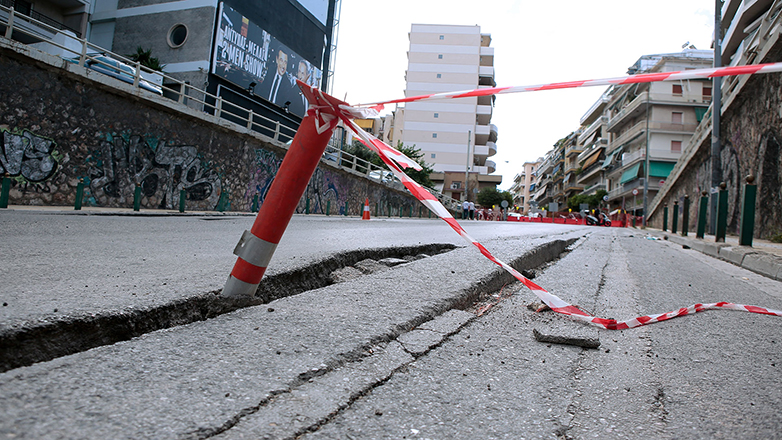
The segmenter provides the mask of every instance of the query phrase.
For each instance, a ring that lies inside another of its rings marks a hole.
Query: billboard
[[[221,3],[219,10],[218,28],[211,70],[212,73],[223,78],[255,95],[286,109],[295,114],[304,117],[308,104],[295,82],[298,79],[314,87],[319,87],[322,75],[322,71],[286,46],[269,33],[232,8]]]

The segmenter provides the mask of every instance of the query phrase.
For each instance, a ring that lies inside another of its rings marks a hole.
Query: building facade
[[[395,123],[402,128],[399,136],[404,144],[417,147],[425,154],[423,158],[436,172],[431,176],[439,191],[458,200],[474,200],[477,193],[482,187],[495,186],[501,182],[501,176],[493,176],[497,164],[488,158],[496,154],[497,127],[491,124],[494,97],[486,96],[453,100],[408,102]],[[449,91],[467,90],[495,86],[493,51],[490,34],[482,34],[479,26],[413,24],[411,30],[405,93],[406,97]]]
[[[510,190],[514,197],[514,203],[519,209],[520,213],[527,215],[530,211],[530,197],[535,188],[536,177],[537,169],[541,161],[537,161],[535,162],[525,162],[522,167],[522,172],[518,174],[514,177],[514,183]]]

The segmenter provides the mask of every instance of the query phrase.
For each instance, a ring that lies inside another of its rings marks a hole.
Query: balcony
[[[608,116],[604,115],[597,119],[586,129],[582,133],[578,138],[578,143],[583,145],[586,144],[587,139],[596,132],[599,127],[603,125],[608,123]]]
[[[485,66],[481,65],[483,66],[479,66],[479,85],[489,86],[494,87],[496,86],[494,70],[494,66]]]
[[[485,174],[490,174],[495,172],[496,170],[496,164],[494,161],[486,159],[485,164],[487,171]]]
[[[487,146],[489,151],[488,156],[493,156],[497,154],[497,147],[495,142],[487,142],[486,146]]]
[[[498,130],[495,124],[489,124],[489,128],[490,130],[488,142],[496,142],[498,137]]]
[[[475,130],[475,145],[486,145],[489,141],[490,133],[490,129],[489,125],[476,125]]]
[[[628,118],[639,114],[645,110],[647,102],[649,99],[649,92],[643,92],[634,99],[617,113],[611,117],[608,123],[607,128],[608,131],[613,132],[620,124],[622,122]]]
[[[491,105],[478,105],[476,113],[476,122],[481,125],[488,125],[490,122],[492,117],[493,109]]]
[[[492,95],[487,95],[485,96],[481,96],[477,97],[477,103],[479,106],[483,105],[488,106],[492,106],[494,98],[494,96]],[[479,89],[491,88],[491,86],[479,85],[478,88]]]
[[[566,147],[565,154],[568,157],[575,154],[575,155],[579,154],[583,152],[584,148],[582,145],[578,144],[574,145],[570,145]]]
[[[489,151],[490,153],[489,147],[486,145],[476,145],[474,148],[473,152],[474,156],[487,157],[489,156]]]
[[[39,35],[44,40],[49,40],[53,38],[55,34],[55,30],[68,31],[72,32],[77,37],[81,37],[81,32],[66,25],[62,21],[42,14],[34,10],[25,10],[21,9],[13,11],[17,22],[13,26],[23,29],[28,33]],[[34,43],[42,41],[25,34],[14,35],[13,37],[19,41],[28,44]],[[8,8],[14,8],[15,0],[0,0],[0,6]],[[68,8],[85,7],[84,2],[78,1],[72,1],[67,4]],[[0,9],[0,17],[6,23],[10,15],[5,9]],[[59,5],[58,1],[54,3]],[[5,25],[2,30],[5,31]]]
[[[605,94],[603,94],[581,118],[580,123],[582,125],[587,123],[598,115],[602,114],[606,106],[610,100],[610,97]]]
[[[603,190],[607,189],[605,183],[597,183],[583,189],[582,194],[585,195],[589,195],[594,194],[599,190]]]
[[[494,66],[494,47],[480,47],[480,66]]]

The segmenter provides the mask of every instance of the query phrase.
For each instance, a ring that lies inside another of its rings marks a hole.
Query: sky
[[[458,0],[342,0],[332,95],[353,104],[385,101],[404,97],[405,81],[411,24],[480,25],[482,33],[492,35],[496,86],[520,86],[625,76],[628,69],[641,55],[680,52],[685,42],[702,49],[710,49],[714,20],[714,0],[559,0],[555,1],[503,0],[470,1]],[[504,175],[499,189],[508,190],[525,162],[531,162],[544,155],[557,141],[579,128],[580,119],[605,90],[605,86],[502,95],[497,97],[492,119],[498,130],[497,154],[490,158],[498,164],[495,174]]]

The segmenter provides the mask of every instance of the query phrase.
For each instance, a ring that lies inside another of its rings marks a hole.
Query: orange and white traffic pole
[[[328,96],[314,89],[306,89],[300,85],[311,104],[306,117],[302,121],[299,128],[266,196],[251,229],[243,234],[234,251],[238,258],[222,292],[226,297],[250,297],[254,295],[277,246],[324,152],[338,120],[337,116],[331,113],[332,109],[322,108],[330,104],[325,100]]]

